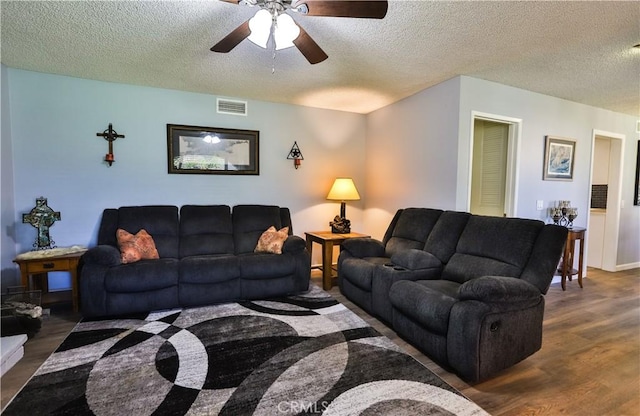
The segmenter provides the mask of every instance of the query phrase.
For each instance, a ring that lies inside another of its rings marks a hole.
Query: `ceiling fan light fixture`
[[[206,143],[211,144],[215,144],[220,143],[221,139],[216,135],[207,135],[201,139]]]
[[[261,9],[256,13],[254,17],[249,20],[249,26],[251,33],[248,37],[250,41],[259,46],[266,49],[271,30],[272,22],[272,17],[270,12],[264,9]]]
[[[274,38],[276,46],[276,50],[279,50],[295,46],[293,42],[300,34],[300,29],[290,15],[285,14],[281,14],[277,17],[276,26],[274,32]]]

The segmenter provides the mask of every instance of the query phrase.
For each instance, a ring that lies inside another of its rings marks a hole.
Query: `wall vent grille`
[[[217,98],[217,113],[236,115],[240,115],[247,116],[247,102],[245,101],[233,100],[227,99],[223,99]]]

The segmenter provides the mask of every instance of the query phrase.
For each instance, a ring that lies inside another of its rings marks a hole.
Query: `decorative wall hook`
[[[38,229],[38,234],[35,242],[32,246],[37,250],[49,249],[55,247],[55,242],[50,239],[49,228],[57,221],[61,220],[60,212],[56,212],[47,205],[47,199],[43,197],[36,198],[36,206],[27,214],[23,214],[22,221],[24,223],[28,223]]]
[[[111,166],[115,160],[113,150],[113,142],[118,138],[124,138],[124,135],[119,135],[112,127],[112,123],[109,123],[108,128],[101,133],[96,133],[96,135],[103,138],[108,141],[108,152],[105,156],[104,160]]]
[[[288,160],[293,160],[295,169],[298,169],[301,163],[301,160],[305,160],[297,144],[298,143],[294,141],[294,143],[287,157]]]

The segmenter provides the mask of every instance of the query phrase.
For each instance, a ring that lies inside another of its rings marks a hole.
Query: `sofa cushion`
[[[291,235],[283,242],[282,252],[287,253],[296,254],[305,252],[306,248],[306,241],[300,237]]]
[[[530,283],[537,287],[541,293],[546,294],[549,288],[551,280],[548,276],[553,276],[558,264],[562,251],[563,247],[566,242],[568,231],[566,227],[551,224],[545,225],[538,236],[535,246],[528,261],[528,264],[520,277],[521,279]]]
[[[90,263],[108,267],[115,266],[122,264],[122,257],[118,248],[110,245],[99,245],[89,249],[82,257],[82,263],[85,264]]]
[[[134,235],[122,229],[118,229],[116,234],[117,240],[121,255],[121,262],[124,264],[136,262],[142,259],[158,259],[159,255],[152,237],[143,228]]]
[[[354,257],[364,258],[365,257],[385,257],[385,248],[381,241],[367,237],[358,237],[356,238],[351,238],[344,241],[340,246],[341,254],[345,252]]]
[[[478,300],[490,303],[517,303],[519,308],[523,308],[536,305],[540,300],[541,295],[539,290],[534,286],[526,281],[509,277],[499,276],[483,276],[467,282],[461,285],[458,290],[458,295],[461,300]]]
[[[241,276],[239,262],[237,256],[231,255],[205,255],[203,256],[192,256],[181,259],[179,269],[179,279],[180,283],[196,283],[200,284],[211,283],[217,283],[237,279]]]
[[[178,268],[179,260],[170,258],[161,258],[152,260],[141,260],[135,263],[125,264],[109,268],[105,275],[104,284],[104,289],[108,292],[122,293],[131,292],[147,292],[178,285]]]
[[[186,205],[181,207],[180,212],[180,257],[192,256],[210,254],[234,254],[233,229],[231,217],[231,208],[226,205]]]
[[[442,267],[442,264],[440,260],[432,254],[419,249],[410,249],[395,253],[390,260],[393,264],[409,270],[429,269],[434,268],[438,269]]]
[[[460,237],[471,215],[465,212],[449,211],[444,211],[434,226],[424,246],[424,250],[434,255],[443,263],[447,263],[455,252]]]
[[[420,283],[423,281],[415,281],[401,280],[393,284],[390,291],[389,296],[391,303],[395,309],[394,313],[400,313],[432,332],[439,334],[447,334],[449,322],[449,317],[451,309],[458,299],[445,292],[433,289]]]
[[[276,206],[260,205],[238,205],[233,208],[232,217],[235,254],[253,253],[259,238],[264,231],[273,226],[277,229],[283,228],[280,208]]]
[[[262,233],[254,250],[257,253],[263,253],[282,254],[282,249],[285,241],[288,237],[288,227],[284,227],[279,230],[272,226]]]
[[[412,249],[422,249],[433,227],[442,213],[442,210],[423,208],[407,208],[402,210],[396,222],[390,237],[386,244],[386,256],[390,258],[393,254],[403,250]]]
[[[362,290],[369,292],[372,290],[372,281],[374,274],[375,268],[390,262],[390,259],[386,257],[368,257],[363,259],[357,258],[347,258],[341,262],[341,270],[340,279],[348,280],[350,283]]]
[[[220,303],[236,301],[242,299],[241,295],[240,278],[219,282],[191,283],[181,282],[178,289],[178,294],[179,302],[182,307],[189,307],[207,305],[211,305]]]
[[[420,280],[416,281],[416,283],[431,290],[441,293],[449,297],[454,298],[459,298],[459,288],[462,286],[459,283],[445,280],[441,280]]]
[[[263,279],[267,279],[277,277],[281,277],[294,274],[296,270],[296,264],[295,257],[291,255],[279,255],[263,253],[254,253],[238,256],[239,265],[242,279],[256,280]]]
[[[167,257],[178,258],[179,252],[179,241],[178,208],[175,206],[133,206],[118,208],[117,228],[121,228],[131,233],[135,234],[141,229],[145,229],[153,238],[160,257]]]
[[[458,242],[455,253],[448,262],[443,272],[443,279],[455,281],[461,283],[483,275],[497,275],[513,277],[519,277],[527,263],[539,234],[544,225],[543,221],[515,218],[475,216],[470,217]]]
[[[456,253],[452,257],[445,267],[442,274],[442,279],[462,283],[486,275],[515,277],[519,277],[522,269],[516,266],[497,260],[485,257]]]

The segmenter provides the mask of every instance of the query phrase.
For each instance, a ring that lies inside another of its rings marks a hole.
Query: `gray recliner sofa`
[[[350,239],[344,242],[338,262],[338,276],[340,289],[345,296],[392,327],[396,332],[444,367],[453,371],[469,382],[483,380],[529,356],[541,348],[544,299],[558,264],[568,229],[529,219],[489,217],[460,212],[421,208],[406,208],[396,213],[382,241],[371,239]]]
[[[179,209],[175,206],[135,206],[104,210],[99,228],[97,246],[91,248],[82,256],[79,282],[82,314],[86,317],[118,315],[157,310],[281,296],[308,290],[310,278],[310,257],[303,239],[292,234],[291,218],[288,208],[262,205],[238,205],[232,209],[226,205],[185,205]],[[115,232],[119,227],[133,234],[144,228],[152,237],[160,258],[122,264]],[[282,254],[254,253],[259,237],[271,226],[280,229],[288,225],[290,234],[282,246]]]

